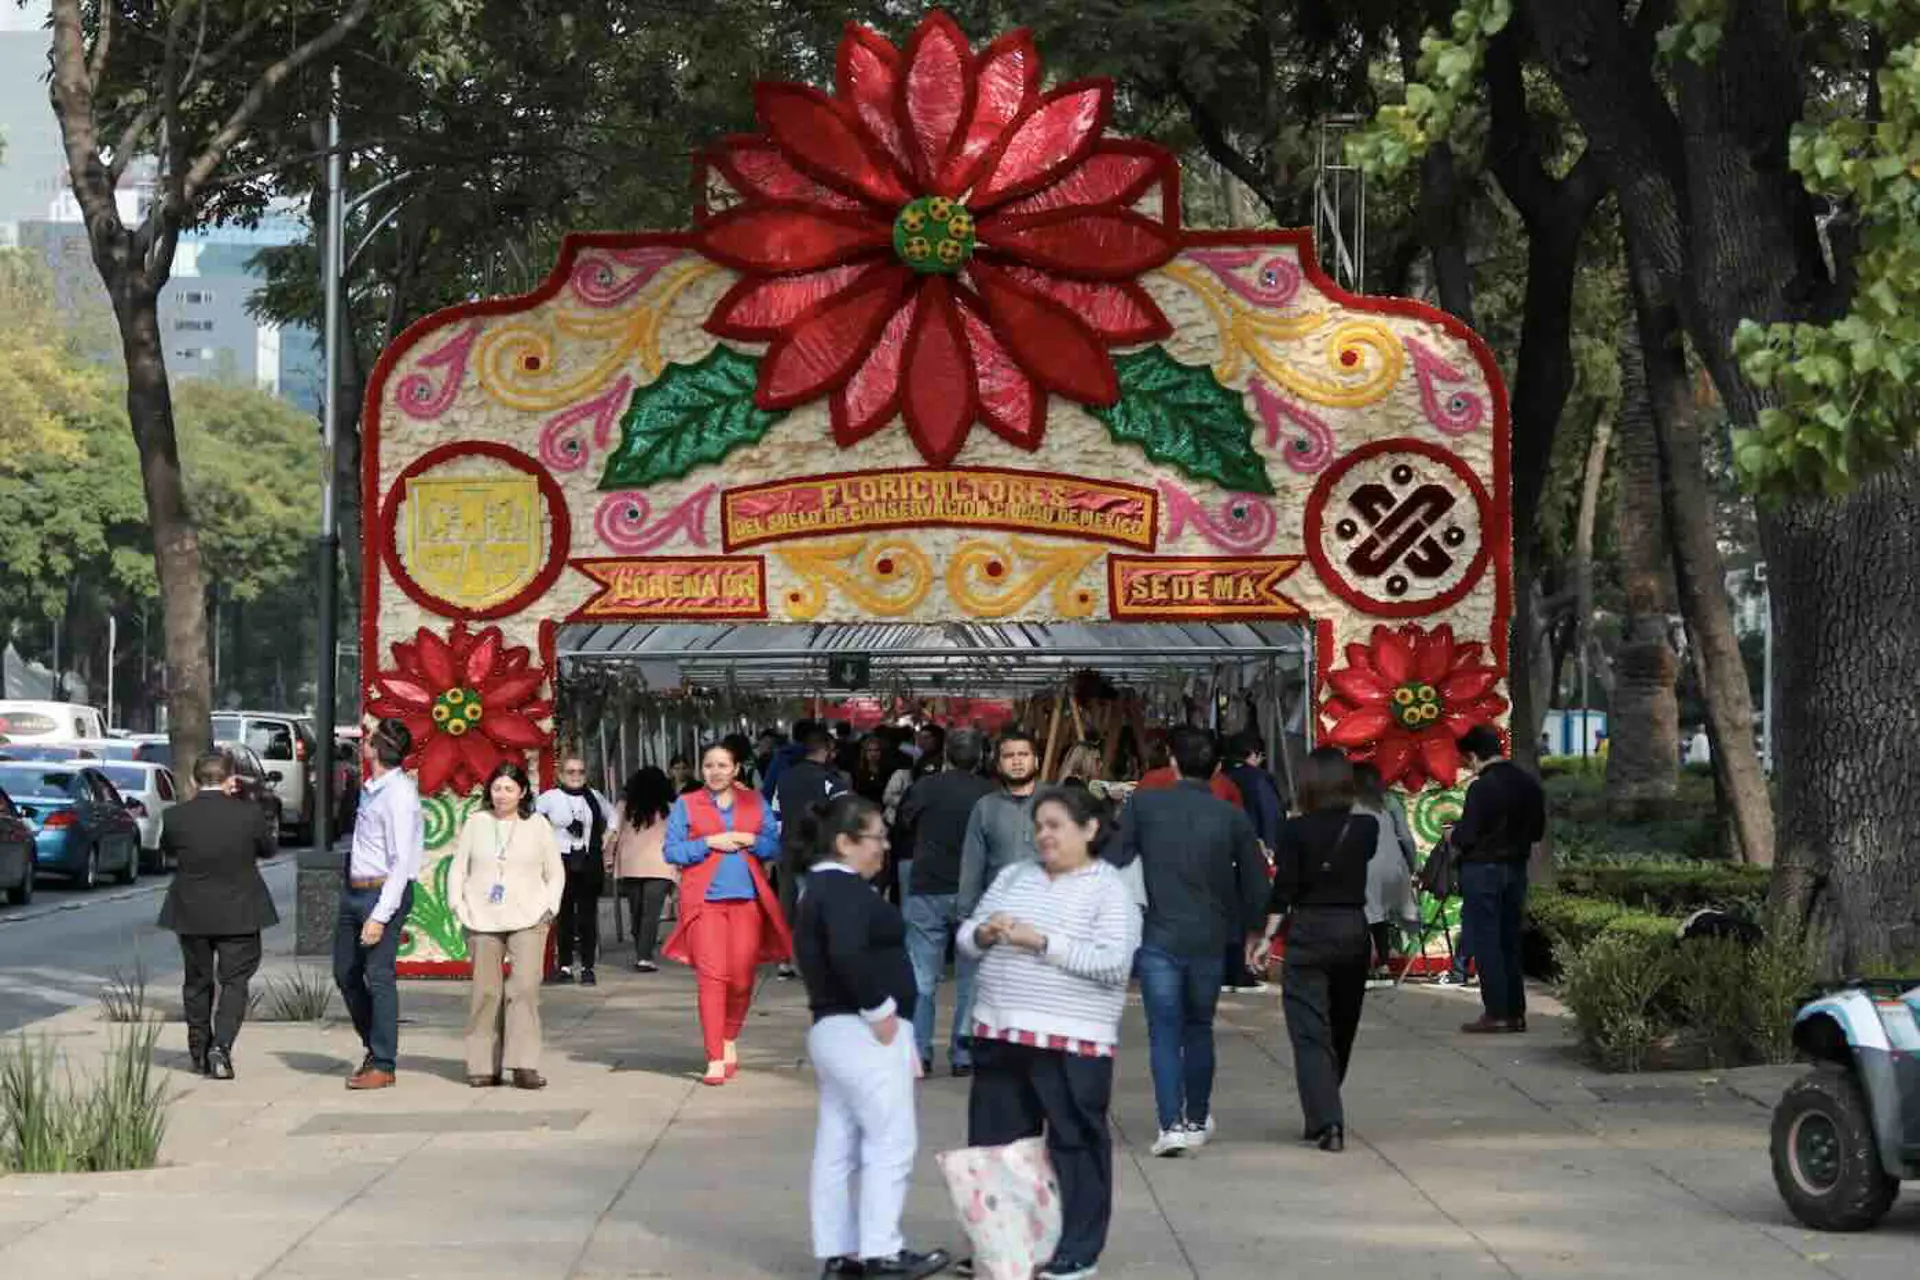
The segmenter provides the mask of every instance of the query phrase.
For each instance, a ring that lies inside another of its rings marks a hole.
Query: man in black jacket
[[[237,794],[231,759],[223,752],[202,755],[194,762],[195,798],[166,811],[160,843],[165,856],[177,865],[157,922],[177,934],[184,964],[183,1001],[190,1053],[196,1070],[215,1079],[233,1079],[232,1049],[248,1006],[248,983],[262,960],[262,930],[279,922],[271,895],[258,869],[258,859],[271,855],[277,846],[263,810]]]
[[[1544,789],[1534,777],[1502,756],[1501,740],[1492,728],[1478,725],[1458,740],[1458,748],[1472,780],[1466,794],[1462,814],[1448,835],[1459,864],[1463,933],[1472,939],[1473,958],[1480,971],[1483,1016],[1461,1028],[1471,1034],[1506,1034],[1526,1031],[1522,938],[1523,915],[1530,853],[1545,834]]]
[[[798,727],[802,757],[782,767],[772,795],[781,830],[781,852],[778,868],[778,893],[783,914],[790,923],[796,919],[798,888],[813,852],[799,834],[810,809],[850,789],[848,778],[832,765],[833,741],[824,723],[805,721]],[[791,962],[779,965],[776,976],[789,981],[796,973]]]
[[[1177,1156],[1205,1145],[1213,1130],[1210,1108],[1215,1062],[1212,1032],[1228,944],[1261,935],[1269,886],[1253,828],[1244,812],[1210,792],[1217,756],[1210,734],[1184,726],[1171,734],[1172,758],[1180,779],[1171,789],[1136,791],[1124,811],[1116,863],[1123,867],[1140,858],[1147,896],[1143,938],[1135,963],[1147,1019],[1160,1134],[1151,1151],[1157,1156]]]

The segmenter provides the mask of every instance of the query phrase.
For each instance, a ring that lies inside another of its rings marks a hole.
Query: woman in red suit
[[[664,851],[668,861],[682,868],[680,920],[663,954],[695,969],[698,981],[698,1009],[708,1062],[703,1084],[720,1085],[737,1073],[737,1038],[748,1012],[757,965],[787,961],[792,951],[790,932],[760,864],[779,855],[777,823],[756,790],[735,784],[741,763],[730,746],[716,742],[705,747],[700,758],[704,787],[679,797],[669,815]]]

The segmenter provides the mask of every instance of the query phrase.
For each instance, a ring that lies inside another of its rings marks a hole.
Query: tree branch
[[[1236,147],[1228,137],[1219,119],[1176,73],[1173,83],[1175,93],[1185,105],[1190,119],[1206,153],[1259,197],[1273,215],[1277,217],[1281,214],[1276,200],[1268,188],[1268,176],[1259,164]]]
[[[99,28],[89,60],[88,79],[90,89],[97,93],[107,64],[112,37],[114,4],[109,3],[99,6]]]
[[[72,190],[83,211],[90,237],[97,245],[103,235],[125,232],[113,196],[113,189],[100,160],[94,98],[80,10],[79,0],[52,0],[51,101],[60,123]]]
[[[188,204],[194,200],[278,86],[312,60],[341,43],[371,9],[373,0],[353,0],[351,7],[325,31],[301,45],[263,72],[225,123],[193,162],[185,178],[183,195]]]

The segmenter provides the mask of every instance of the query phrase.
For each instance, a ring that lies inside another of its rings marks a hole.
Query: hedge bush
[[[1589,861],[1568,859],[1556,873],[1554,888],[1559,892],[1579,897],[1611,900],[1635,909],[1676,917],[1707,907],[1724,908],[1757,917],[1768,893],[1770,871],[1764,868],[1710,861]]]

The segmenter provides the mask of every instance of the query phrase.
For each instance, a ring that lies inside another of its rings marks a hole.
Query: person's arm
[[[390,799],[387,825],[388,837],[393,843],[393,860],[370,920],[384,927],[393,922],[403,896],[418,874],[424,849],[424,827],[422,811],[417,792],[411,785],[389,788],[397,793]]]
[[[1240,893],[1242,930],[1253,934],[1262,928],[1269,891],[1264,858],[1261,854],[1252,824],[1244,814],[1236,812],[1229,828],[1233,851],[1235,876]]]
[[[1462,812],[1449,834],[1456,855],[1464,856],[1470,853],[1490,836],[1497,821],[1497,800],[1493,793],[1494,787],[1485,777],[1474,779],[1467,789]]]
[[[1110,987],[1126,986],[1142,933],[1142,921],[1123,882],[1114,874],[1103,874],[1095,880],[1100,892],[1090,933],[1083,935],[1057,932],[1043,936],[1045,944],[1039,953],[1044,962],[1074,975]]]
[[[684,802],[676,799],[669,813],[663,852],[667,861],[677,866],[688,867],[696,865],[705,860],[711,852],[705,839],[694,837],[689,834],[689,820]]]
[[[467,917],[465,901],[465,887],[468,877],[470,859],[479,815],[474,815],[464,824],[455,844],[455,849],[449,861],[446,885],[447,905],[464,928],[472,931],[472,923]]]
[[[905,768],[897,770],[890,776],[883,793],[882,807],[887,824],[891,827],[897,819],[901,803],[907,794],[913,782],[911,771]]]
[[[1297,824],[1291,822],[1282,826],[1277,850],[1275,873],[1267,903],[1268,931],[1272,928],[1272,918],[1286,915],[1298,895],[1301,854],[1299,828]]]
[[[544,917],[548,919],[557,918],[563,898],[566,875],[564,861],[559,849],[557,838],[550,824],[541,823],[535,828],[534,837],[539,844],[542,868]]]
[[[969,959],[980,960],[989,948],[982,945],[977,935],[979,931],[1003,911],[1011,889],[1024,869],[1015,865],[995,880],[972,912],[963,914],[963,921],[957,931],[955,941],[957,950]]]
[[[777,858],[780,853],[780,828],[779,821],[770,809],[762,808],[760,828],[756,833],[754,841],[750,848],[752,855],[764,862]]]
[[[982,818],[985,801],[984,796],[970,811],[963,839],[957,899],[957,909],[963,918],[972,915],[980,901],[985,882],[986,856],[984,829]]]
[[[1418,848],[1411,831],[1404,808],[1395,797],[1389,796],[1388,815],[1394,836],[1409,872],[1416,870],[1418,861]]]
[[[1122,868],[1129,867],[1141,859],[1144,850],[1137,801],[1129,804],[1122,810],[1113,861],[1116,866]]]

